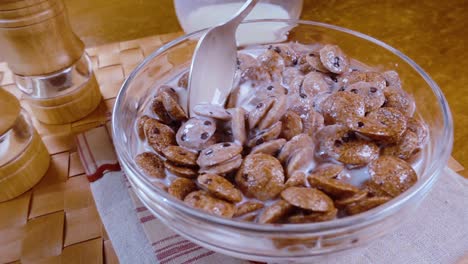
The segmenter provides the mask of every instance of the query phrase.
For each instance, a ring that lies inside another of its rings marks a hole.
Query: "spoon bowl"
[[[187,109],[190,117],[194,116],[193,107],[198,104],[205,103],[220,105],[224,105],[226,99],[232,88],[236,69],[237,54],[236,31],[239,25],[255,6],[259,0],[248,0],[234,17],[225,23],[214,27],[207,31],[199,41],[195,50],[190,70],[188,86],[188,92]]]

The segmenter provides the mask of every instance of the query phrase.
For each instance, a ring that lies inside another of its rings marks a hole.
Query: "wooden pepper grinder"
[[[8,200],[17,197],[31,188],[45,175],[50,163],[50,156],[43,142],[33,126],[27,112],[21,108],[18,100],[11,94],[0,88],[0,188],[0,202]]]
[[[24,93],[24,97],[36,118],[42,122],[50,124],[58,124],[69,123],[82,118],[92,112],[98,105],[102,97],[88,57],[84,51],[84,44],[73,32],[69,23],[66,10],[62,0],[0,0],[0,54],[7,62],[10,68],[15,75],[15,80],[18,88]]]

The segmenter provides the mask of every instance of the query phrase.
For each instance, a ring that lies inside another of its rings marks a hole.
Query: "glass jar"
[[[149,210],[160,220],[173,230],[192,241],[214,251],[240,258],[268,262],[285,262],[290,261],[311,263],[311,261],[332,260],[334,256],[351,249],[365,245],[377,238],[390,233],[408,218],[414,216],[419,205],[433,185],[444,168],[451,152],[453,141],[453,125],[450,111],[446,100],[437,84],[413,61],[397,50],[380,41],[358,32],[326,24],[308,21],[286,20],[263,20],[245,22],[245,26],[253,26],[258,23],[272,24],[285,23],[282,39],[308,44],[317,43],[333,43],[339,45],[347,55],[368,65],[379,66],[383,69],[393,69],[398,70],[404,89],[414,96],[417,108],[417,114],[426,121],[429,129],[429,142],[422,152],[422,165],[417,170],[419,179],[416,184],[402,194],[383,205],[363,213],[326,222],[301,224],[260,224],[236,221],[211,215],[195,209],[176,199],[160,188],[153,185],[137,166],[134,157],[138,154],[139,138],[135,130],[135,123],[137,119],[150,103],[155,90],[168,80],[185,70],[191,60],[194,44],[205,31],[200,31],[182,37],[163,46],[144,60],[126,80],[118,96],[113,113],[113,138],[120,163],[137,195]],[[264,30],[271,32],[274,27],[263,27]]]
[[[48,169],[50,161],[50,156],[42,140],[33,126],[32,122],[25,110],[21,110],[11,128],[4,133],[0,135],[0,202],[6,201],[16,197],[27,191],[40,181]]]
[[[181,26],[186,33],[191,33],[195,31],[211,27],[228,21],[241,7],[247,1],[243,0],[194,0],[190,1],[182,0],[174,0],[177,17]],[[260,0],[245,20],[260,19],[298,19],[301,13],[303,4],[303,0]],[[271,24],[257,23],[254,25],[245,26],[241,25],[238,29],[237,34],[237,40],[239,45],[258,43],[259,39],[263,39],[265,43],[268,42],[273,43],[276,36],[272,34],[274,31],[261,29],[266,26],[280,29],[284,27],[283,23]],[[256,36],[253,41],[252,36]]]
[[[60,124],[69,123],[78,120],[91,113],[99,104],[102,98],[98,84],[92,69],[92,66],[89,57],[84,53],[81,58],[72,65],[60,71],[45,75],[27,76],[15,75],[16,86],[24,93],[23,99],[27,102],[32,112],[39,121],[49,124]]]

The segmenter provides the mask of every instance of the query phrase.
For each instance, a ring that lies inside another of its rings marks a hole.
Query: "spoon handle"
[[[237,28],[239,24],[243,21],[255,6],[259,0],[247,0],[237,13],[227,22],[225,23],[226,25],[228,24],[234,28],[235,29]]]

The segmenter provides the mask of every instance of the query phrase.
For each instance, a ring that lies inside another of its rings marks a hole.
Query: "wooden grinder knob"
[[[16,76],[15,81],[19,89],[25,93],[24,99],[29,105],[32,112],[40,122],[51,124],[59,124],[70,123],[80,119],[91,113],[99,104],[101,100],[100,90],[92,70],[91,64],[84,51],[84,44],[74,33],[69,23],[63,0],[0,0],[0,51],[1,57],[5,58],[9,67]]]
[[[69,66],[79,59],[82,55],[84,50],[84,45],[72,30],[68,20],[65,7],[62,0],[0,0],[0,53],[4,59],[8,62],[9,68],[17,75],[29,76],[46,75],[60,70]]]

